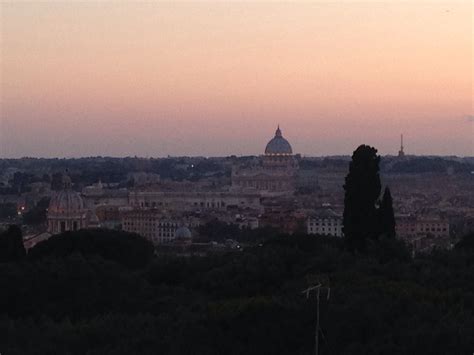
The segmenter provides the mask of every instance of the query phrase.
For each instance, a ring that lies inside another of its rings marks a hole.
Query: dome
[[[51,199],[48,210],[48,214],[54,213],[65,214],[69,214],[82,211],[84,210],[84,204],[83,200],[79,194],[71,190],[62,190],[55,194]]]
[[[192,239],[192,234],[189,228],[185,226],[182,226],[178,228],[175,233],[175,239],[178,240],[188,240]]]
[[[67,215],[74,214],[78,212],[82,212],[84,209],[84,203],[82,197],[76,192],[72,190],[71,185],[71,179],[66,175],[63,179],[63,189],[54,194],[50,201],[48,209],[48,214],[56,214]]]
[[[272,140],[270,140],[266,147],[265,152],[266,155],[291,155],[292,153],[292,148],[289,142],[284,138],[283,137],[280,129],[278,126],[275,136]]]

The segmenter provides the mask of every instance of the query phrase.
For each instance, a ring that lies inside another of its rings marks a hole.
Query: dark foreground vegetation
[[[274,235],[262,246],[248,247],[242,252],[212,254],[206,257],[154,257],[152,247],[135,235],[106,231],[82,231],[60,235],[38,245],[27,255],[16,251],[18,230],[12,229],[0,237],[12,257],[3,256],[0,265],[0,352],[5,355],[46,354],[313,354],[316,307],[315,298],[307,300],[300,292],[309,285],[319,281],[331,287],[331,299],[321,298],[321,319],[320,354],[471,354],[474,349],[474,235],[468,236],[452,251],[439,251],[412,259],[396,239],[383,239],[368,243],[365,254],[348,252],[339,240],[320,237]]]

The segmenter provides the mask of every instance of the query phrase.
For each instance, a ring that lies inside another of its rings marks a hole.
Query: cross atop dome
[[[277,137],[282,137],[282,133],[279,125],[278,125],[275,135]]]

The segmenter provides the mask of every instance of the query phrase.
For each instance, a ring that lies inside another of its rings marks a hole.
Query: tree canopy
[[[451,250],[410,258],[402,244],[392,238],[382,238],[376,243],[368,242],[366,254],[349,253],[340,239],[302,235],[269,236],[262,246],[248,246],[243,252],[225,253],[211,253],[206,256],[181,257],[170,255],[144,259],[140,265],[131,268],[122,253],[128,248],[131,254],[138,255],[134,250],[143,250],[140,239],[115,232],[94,231],[88,235],[80,231],[54,237],[34,248],[35,252],[25,259],[0,263],[0,343],[4,354],[157,354],[310,354],[314,352],[315,298],[306,299],[300,292],[319,279],[332,288],[329,300],[322,298],[320,303],[322,336],[320,343],[320,354],[469,354],[474,346],[474,249],[461,246]],[[114,249],[114,241],[121,245],[112,255],[105,248]]]
[[[346,176],[344,188],[345,192],[343,221],[345,238],[350,249],[364,250],[367,239],[375,239],[378,235],[378,219],[376,206],[381,193],[381,185],[379,171],[380,156],[378,156],[375,148],[365,145],[360,145],[354,152],[350,163],[348,176]]]
[[[26,252],[23,243],[22,233],[20,228],[16,225],[10,225],[7,230],[0,234],[0,262],[4,262],[15,261],[20,260],[25,257]]]
[[[38,259],[56,257],[62,257],[76,253],[84,255],[97,255],[105,259],[114,261],[120,264],[131,267],[139,267],[147,264],[153,256],[154,248],[152,244],[147,240],[136,234],[120,231],[116,231],[104,229],[86,229],[88,230],[70,231],[55,235],[46,240],[35,245],[28,253],[29,258],[34,259]]]
[[[394,238],[396,234],[396,228],[395,230],[396,225],[393,206],[393,202],[391,194],[389,187],[386,187],[380,204],[379,213],[379,233],[388,237]]]

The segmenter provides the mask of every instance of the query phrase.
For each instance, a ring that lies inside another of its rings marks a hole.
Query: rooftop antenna
[[[317,292],[316,293],[317,304],[316,311],[316,319],[315,342],[315,355],[319,355],[319,333],[321,332],[320,325],[319,313],[320,305],[320,294],[322,289],[327,291],[326,292],[326,299],[329,300],[330,296],[330,287],[325,287],[320,283],[317,284],[312,286],[302,291],[302,294],[305,294],[307,299],[309,299],[310,293],[313,291]]]

